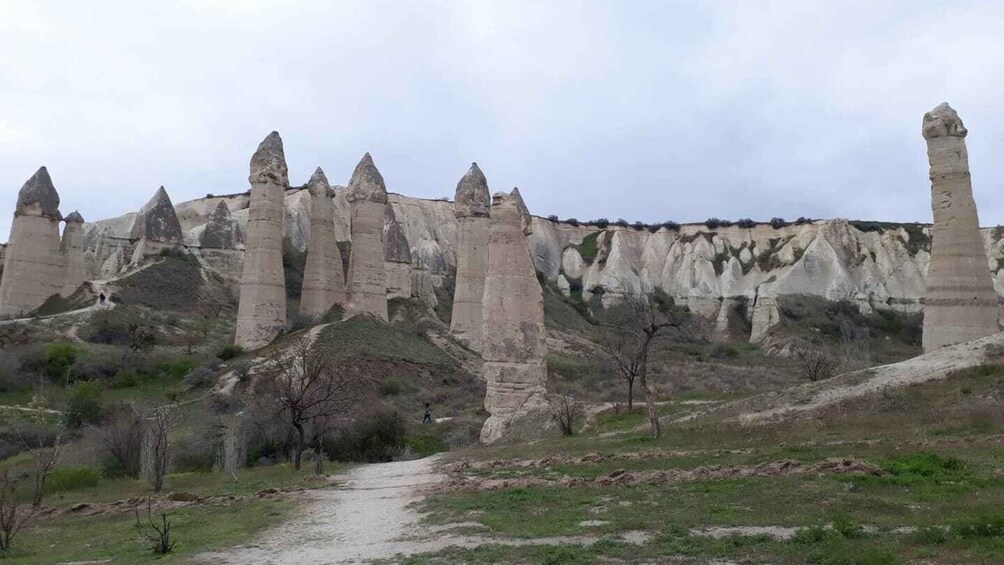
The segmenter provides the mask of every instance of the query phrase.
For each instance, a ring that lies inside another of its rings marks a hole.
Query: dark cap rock
[[[180,243],[183,238],[181,226],[170,198],[165,188],[161,186],[152,197],[138,212],[131,231],[131,237],[138,239],[142,238],[151,241],[170,243]]]
[[[64,218],[65,222],[70,223],[84,223],[84,219],[78,211],[75,210]]]
[[[312,197],[333,197],[333,191],[325,174],[321,167],[318,166],[308,181],[307,186],[308,190]]]
[[[924,138],[928,140],[943,137],[954,137],[965,138],[968,132],[958,114],[947,102],[943,102],[931,111],[926,113],[923,118],[922,131]]]
[[[39,215],[57,219],[61,218],[59,210],[60,199],[45,166],[39,168],[33,176],[27,180],[20,190],[16,207],[16,214]]]
[[[491,197],[486,178],[475,161],[458,183],[455,195],[455,215],[459,218],[473,216],[487,217],[490,213]]]
[[[282,140],[278,132],[273,131],[260,143],[250,162],[250,170],[249,183],[254,184],[270,183],[285,188],[289,187],[288,170],[285,158]]]
[[[347,198],[351,202],[366,200],[379,203],[387,203],[387,192],[383,177],[376,167],[370,154],[366,153],[354,170],[348,186]]]

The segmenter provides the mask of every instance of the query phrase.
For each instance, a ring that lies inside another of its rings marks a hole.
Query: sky
[[[66,215],[77,208],[88,221],[136,211],[163,184],[175,202],[247,190],[248,160],[260,141],[273,129],[282,134],[292,185],[303,184],[318,165],[333,183],[345,184],[362,154],[370,151],[391,192],[426,198],[450,197],[471,161],[478,161],[493,192],[518,186],[533,214],[563,218],[694,222],[708,218],[835,217],[892,221],[931,221],[930,190],[921,118],[943,100],[955,106],[966,125],[974,190],[982,225],[1004,224],[1004,1],[618,1],[198,0],[92,1],[0,0],[0,234],[8,233],[18,190],[40,165],[48,166]]]

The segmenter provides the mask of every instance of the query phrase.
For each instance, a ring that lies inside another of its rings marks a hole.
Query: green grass
[[[456,362],[417,331],[413,331],[395,327],[366,316],[358,316],[342,322],[333,324],[322,331],[321,340],[332,345],[339,355],[359,355],[382,360],[392,360],[444,366],[455,366]]]
[[[576,248],[583,259],[588,265],[594,262],[598,253],[598,238],[602,235],[606,233],[604,229],[590,234],[584,237],[582,241]]]

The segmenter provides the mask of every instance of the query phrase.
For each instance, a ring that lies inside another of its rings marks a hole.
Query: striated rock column
[[[482,308],[482,356],[484,360],[482,375],[487,384],[485,407],[490,415],[481,431],[481,440],[487,443],[539,429],[545,423],[548,410],[546,395],[546,348],[542,290],[538,281],[526,238],[532,231],[529,215],[518,191],[514,189],[512,193],[496,193],[493,197],[488,244],[488,261]]]
[[[320,319],[336,304],[345,304],[345,287],[342,261],[335,237],[333,191],[322,169],[318,167],[307,183],[311,201],[310,212],[310,229],[299,314],[315,319]]]
[[[397,220],[393,207],[389,202],[385,206],[384,229],[384,240],[385,274],[388,299],[401,297],[408,298],[412,296],[411,266],[411,255],[410,246],[403,229]]]
[[[384,265],[385,253],[383,240],[385,212],[387,197],[385,184],[370,155],[366,153],[355,169],[349,183],[347,196],[351,209],[351,244],[348,278],[349,314],[368,314],[386,321],[388,317],[387,308],[387,289]]]
[[[20,189],[9,240],[4,258],[4,269],[0,287],[0,316],[22,316],[41,306],[46,299],[63,291],[64,281],[64,264],[60,250],[59,223],[62,217],[58,209],[60,199],[45,167],[41,167]]]
[[[288,184],[288,172],[281,139],[278,132],[272,132],[261,143],[251,159],[249,180],[251,185],[249,213],[235,342],[246,349],[257,349],[269,343],[284,328],[286,321],[286,300],[284,274],[282,260],[283,238],[284,194]]]
[[[489,214],[491,198],[486,178],[475,162],[458,183],[455,195],[455,215],[458,220],[458,242],[456,250],[457,269],[450,330],[454,337],[475,351],[481,351],[482,333],[482,306],[488,257]]]
[[[78,287],[88,279],[88,271],[85,258],[83,225],[84,220],[78,211],[74,211],[65,218],[66,225],[64,229],[60,248],[64,263],[63,296],[70,296]]]
[[[205,227],[199,238],[199,247],[210,249],[236,249],[238,245],[244,245],[243,234],[238,223],[232,216],[226,203],[222,199],[208,217]]]
[[[979,231],[979,220],[973,196],[965,140],[967,131],[957,113],[946,102],[924,115],[922,132],[928,146],[934,223],[924,311],[923,346],[925,351],[986,336],[997,332],[998,302],[990,274],[986,252]]]

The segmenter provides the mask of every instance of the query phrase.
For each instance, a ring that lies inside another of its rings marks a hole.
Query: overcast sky
[[[88,221],[135,211],[163,184],[175,202],[247,189],[248,158],[271,129],[283,135],[292,184],[302,184],[319,164],[333,183],[345,184],[361,154],[370,151],[392,192],[422,197],[450,196],[471,161],[479,162],[493,191],[519,186],[533,213],[563,217],[694,222],[708,218],[833,217],[929,222],[931,215],[922,114],[947,99],[966,123],[974,189],[983,225],[1004,224],[1004,1],[976,1],[746,2],[502,1],[471,2],[220,0],[101,2],[0,0],[0,233],[7,235],[18,189],[41,164],[47,166],[61,197],[63,214],[78,208]]]

